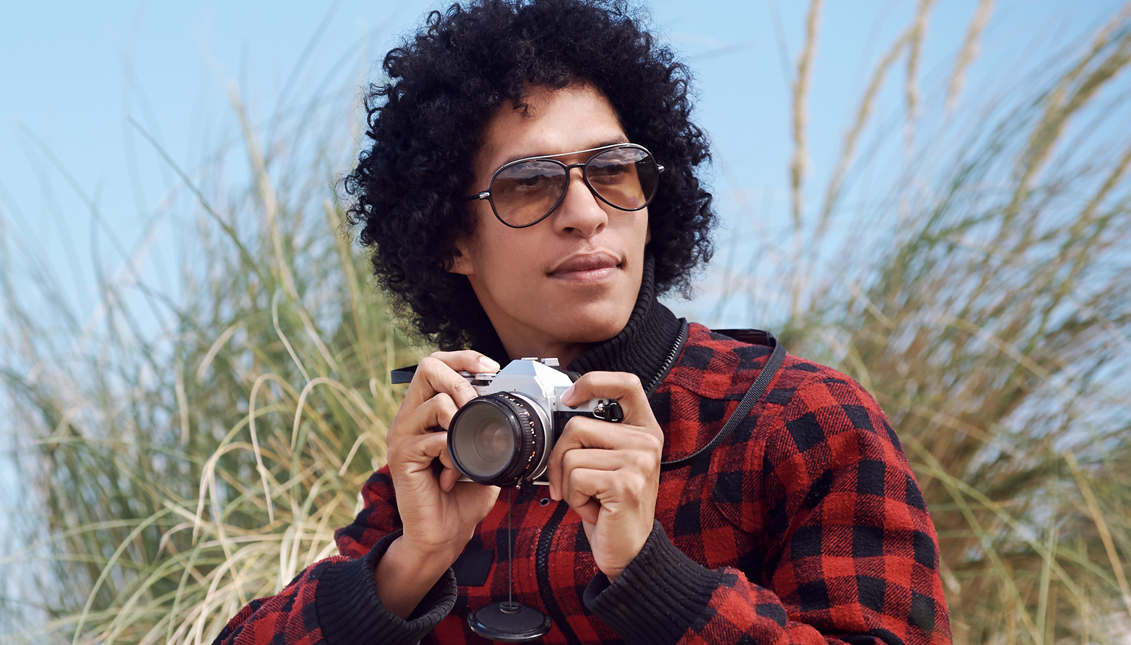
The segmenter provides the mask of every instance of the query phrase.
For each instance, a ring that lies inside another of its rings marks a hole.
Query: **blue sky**
[[[0,229],[16,252],[0,268],[29,276],[36,261],[58,276],[63,296],[82,318],[94,310],[98,296],[95,266],[109,276],[121,271],[123,254],[137,256],[155,284],[175,294],[181,237],[193,225],[188,216],[155,216],[176,179],[130,119],[152,134],[179,165],[187,169],[200,168],[237,132],[228,97],[234,87],[257,123],[268,123],[274,110],[319,96],[347,108],[386,50],[438,3],[419,0],[281,4],[255,1],[233,3],[124,1],[8,3],[0,11]],[[790,152],[788,81],[802,41],[806,3],[783,0],[726,0],[707,2],[655,0],[649,4],[654,26],[685,58],[697,76],[698,120],[714,139],[716,159],[712,180],[726,228],[721,241],[749,234],[751,225],[774,231],[788,220],[787,170]],[[869,71],[913,14],[913,1],[832,0],[826,3],[815,62],[808,129],[813,196],[830,172]],[[1034,60],[1077,36],[1119,3],[998,0],[979,58],[971,70],[964,102],[983,98],[1023,60]],[[977,0],[940,0],[932,12],[919,78],[925,97],[943,86]],[[898,64],[883,93],[877,123],[889,123],[900,106],[905,63]],[[708,320],[716,325],[750,324],[742,320]],[[738,208],[738,191],[752,207]]]

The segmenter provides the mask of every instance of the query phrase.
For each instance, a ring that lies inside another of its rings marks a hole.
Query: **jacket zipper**
[[[683,321],[680,331],[673,346],[670,349],[662,367],[645,389],[646,395],[650,397],[651,395],[670,371],[675,360],[685,344],[689,334],[689,328],[687,322]]]
[[[570,507],[560,501],[558,507],[541,531],[536,553],[536,576],[543,605],[553,621],[561,630],[567,642],[580,644],[580,640],[569,624],[554,594],[554,588],[550,579],[548,560],[554,537]],[[689,333],[688,324],[684,320],[680,331],[664,362],[662,367],[645,391],[649,397],[670,370],[674,361],[686,342]]]
[[[559,502],[558,507],[541,531],[536,554],[536,575],[543,604],[554,623],[561,629],[567,643],[581,643],[569,623],[554,595],[554,587],[549,575],[548,559],[554,536],[569,509],[565,503]]]

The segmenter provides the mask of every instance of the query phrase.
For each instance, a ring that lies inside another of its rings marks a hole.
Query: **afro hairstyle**
[[[430,13],[423,28],[384,57],[385,82],[370,85],[365,100],[368,148],[363,147],[355,168],[342,182],[350,201],[348,220],[371,255],[373,271],[395,311],[411,320],[417,331],[446,351],[461,348],[490,331],[490,324],[465,276],[449,272],[457,238],[474,233],[476,218],[466,201],[474,176],[474,162],[486,124],[504,102],[524,108],[523,97],[532,85],[560,89],[578,82],[593,84],[611,103],[630,141],[646,146],[667,169],[649,210],[650,239],[646,251],[654,260],[654,282],[657,295],[676,289],[689,297],[691,273],[710,259],[713,249],[709,233],[716,221],[711,198],[694,171],[710,157],[706,134],[690,121],[690,72],[667,48],[641,27],[642,19],[625,3],[615,0],[475,0]]]

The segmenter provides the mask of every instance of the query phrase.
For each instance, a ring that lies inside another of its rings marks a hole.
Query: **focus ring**
[[[497,393],[496,396],[509,402],[511,410],[520,421],[520,433],[521,447],[519,451],[520,458],[525,462],[522,468],[520,479],[524,479],[535,464],[536,448],[538,432],[535,427],[535,417],[528,408],[528,403],[510,393]]]

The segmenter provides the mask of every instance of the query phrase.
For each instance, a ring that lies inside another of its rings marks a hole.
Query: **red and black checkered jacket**
[[[897,436],[873,398],[855,381],[825,366],[788,356],[764,395],[724,444],[683,467],[662,472],[653,532],[640,553],[611,585],[595,565],[578,516],[564,503],[550,500],[544,487],[531,487],[513,497],[513,532],[507,532],[507,493],[480,526],[455,567],[430,592],[407,622],[383,609],[372,577],[378,559],[400,530],[395,494],[387,468],[375,472],[363,488],[364,508],[353,523],[335,534],[341,554],[311,566],[276,596],[252,602],[228,623],[218,643],[413,643],[485,643],[467,627],[467,612],[508,596],[507,540],[512,540],[515,599],[549,614],[553,621],[546,643],[932,643],[950,643],[948,614],[940,581],[936,533]],[[693,324],[679,358],[650,399],[665,436],[665,461],[692,453],[712,440],[768,359],[769,348],[741,343]]]

